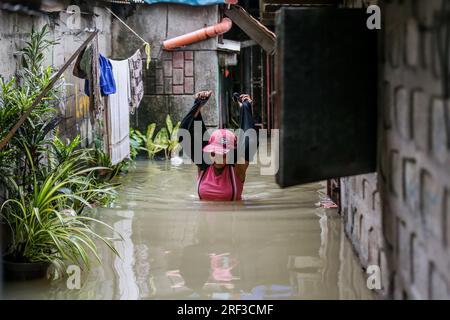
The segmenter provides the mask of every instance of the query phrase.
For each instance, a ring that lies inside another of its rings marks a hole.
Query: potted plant
[[[40,183],[34,174],[33,193],[28,193],[18,186],[19,198],[6,200],[1,207],[1,219],[9,225],[12,235],[12,243],[7,249],[2,258],[6,279],[30,279],[44,276],[49,265],[53,264],[57,271],[64,273],[67,264],[74,264],[89,268],[90,253],[100,261],[97,251],[97,244],[93,241],[97,239],[104,243],[117,255],[117,252],[108,239],[101,236],[93,230],[92,224],[100,224],[112,230],[107,224],[87,216],[78,215],[72,207],[74,200],[82,201],[87,207],[90,204],[79,193],[67,192],[66,187],[74,183],[78,183],[75,178],[83,174],[83,170],[67,175],[67,172],[73,170],[74,164],[73,161],[62,164],[41,183]]]

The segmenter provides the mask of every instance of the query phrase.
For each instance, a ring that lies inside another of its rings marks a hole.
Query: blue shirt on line
[[[111,62],[101,54],[99,56],[100,78],[100,87],[102,96],[110,95],[116,93],[116,85],[113,73],[112,66]],[[85,94],[90,96],[89,87],[89,82],[87,79],[85,82]]]

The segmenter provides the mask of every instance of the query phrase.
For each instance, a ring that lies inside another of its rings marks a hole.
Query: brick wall
[[[369,174],[341,179],[341,213],[343,217],[345,232],[352,242],[357,253],[364,268],[370,265],[379,265],[383,271],[387,266],[386,255],[384,251],[382,228],[382,214],[380,196],[378,189],[378,179],[377,174]],[[383,279],[383,283],[386,283],[387,279]],[[384,290],[381,290],[380,294],[384,294]],[[382,272],[383,277],[388,275]]]
[[[145,70],[145,94],[140,106],[131,118],[131,125],[144,132],[149,124],[154,122],[160,127],[164,126],[167,113],[172,116],[173,121],[180,121],[193,105],[193,93],[203,90],[213,90],[213,95],[209,101],[208,106],[202,112],[206,125],[210,127],[217,127],[219,123],[219,68],[217,48],[217,36],[206,40],[188,45],[179,50],[171,51],[165,51],[162,47],[163,41],[208,26],[214,25],[220,20],[218,6],[190,6],[175,4],[160,3],[149,5],[144,4],[130,7],[128,13],[119,13],[123,20],[152,45],[151,55],[152,59],[149,70]],[[113,41],[113,54],[117,59],[129,57],[142,44],[141,40],[125,29],[115,18],[112,25]]]
[[[450,7],[447,1],[447,18],[444,19],[444,1],[439,0],[425,1],[381,1],[383,27],[380,33],[379,82],[380,111],[379,120],[379,167],[377,173],[342,179],[342,210],[347,234],[351,239],[363,265],[380,264],[383,277],[383,289],[379,292],[382,296],[404,299],[450,298],[450,250],[449,246],[450,226],[450,113],[449,98],[445,96],[445,88],[450,88],[449,83],[444,71],[449,68],[448,63],[443,57],[448,57],[442,36],[450,25],[448,14]],[[347,7],[360,7],[376,1],[344,1]]]
[[[149,71],[145,70],[146,95],[158,95],[162,94],[177,95],[193,95],[194,93],[195,82],[194,73],[194,59],[195,51],[188,50],[186,51],[178,51],[172,52],[168,51],[164,51],[160,58],[150,64]]]

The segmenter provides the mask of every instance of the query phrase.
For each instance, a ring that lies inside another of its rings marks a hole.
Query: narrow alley
[[[189,315],[172,311],[190,299],[201,308],[222,301],[224,306],[231,306],[234,300],[259,300],[253,305],[293,313],[283,303],[298,310],[302,300],[449,300],[450,294],[450,0],[147,0],[0,0],[0,300],[144,300],[150,306],[162,300],[171,301],[172,315]]]

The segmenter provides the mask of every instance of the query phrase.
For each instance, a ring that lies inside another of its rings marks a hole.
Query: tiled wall
[[[194,51],[178,51],[172,52],[168,51],[164,51],[160,59],[155,59],[152,61],[149,69],[146,73],[146,95],[158,95],[162,94],[175,95],[181,95],[185,94],[189,95],[194,94],[195,83],[194,70]]]

